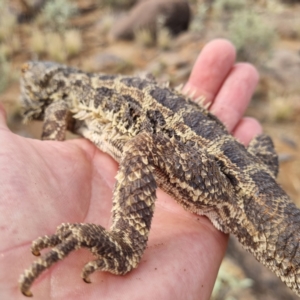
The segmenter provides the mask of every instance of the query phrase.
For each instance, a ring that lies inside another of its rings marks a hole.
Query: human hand
[[[70,140],[65,142],[32,140],[15,135],[6,127],[4,109],[0,106],[0,240],[0,299],[24,299],[17,285],[19,276],[35,259],[30,252],[31,241],[42,235],[54,233],[57,226],[64,222],[74,223],[80,222],[100,224],[108,229],[110,223],[112,191],[118,166],[108,155],[101,152],[91,143],[84,139]],[[225,252],[227,236],[215,229],[208,219],[186,212],[170,197],[159,190],[148,246],[137,269],[124,276],[118,276],[103,272],[96,272],[91,277],[93,284],[87,286],[80,277],[81,270],[85,264],[93,258],[89,251],[81,249],[73,253],[40,276],[31,288],[36,299],[111,299],[209,299],[220,264]],[[190,86],[199,95],[204,95],[211,104],[211,109],[235,136],[246,145],[253,136],[261,132],[261,126],[252,118],[241,118],[257,83],[258,75],[254,68],[248,64],[235,64],[235,51],[231,44],[223,40],[215,40],[207,45],[202,51],[195,65],[186,87]]]

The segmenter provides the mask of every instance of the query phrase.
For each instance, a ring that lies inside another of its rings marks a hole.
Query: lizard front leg
[[[66,102],[62,100],[54,102],[48,106],[45,110],[45,114],[44,118],[42,136],[42,140],[54,140],[63,141],[65,138],[66,131],[70,126],[71,120],[72,120],[70,111]]]
[[[20,277],[20,288],[22,293],[26,296],[32,296],[30,288],[35,279],[45,270],[59,260],[63,259],[72,251],[83,247],[87,248],[95,255],[96,259],[86,264],[82,272],[82,277],[86,282],[90,282],[89,275],[97,270],[107,271],[116,274],[125,274],[137,266],[141,258],[147,243],[154,207],[154,202],[156,198],[156,183],[154,177],[154,170],[151,157],[153,142],[151,135],[145,133],[141,133],[127,143],[124,147],[119,170],[113,196],[113,222],[109,231],[99,225],[91,224],[62,224],[57,229],[56,234],[49,236],[44,236],[39,238],[33,242],[31,250],[34,255],[39,255],[41,250],[48,247],[53,247],[50,251],[34,262]]]

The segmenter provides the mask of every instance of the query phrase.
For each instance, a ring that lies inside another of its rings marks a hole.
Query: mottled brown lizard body
[[[20,277],[20,288],[24,295],[31,296],[30,287],[39,274],[72,251],[82,247],[89,248],[96,259],[83,267],[82,278],[89,283],[89,275],[98,269],[116,274],[124,274],[137,267],[146,246],[154,209],[157,186],[172,196],[185,208],[194,213],[207,216],[219,230],[236,235],[243,246],[272,271],[295,292],[300,295],[300,212],[275,180],[278,170],[278,159],[271,140],[267,135],[259,135],[246,148],[231,136],[220,121],[203,107],[175,90],[159,84],[152,78],[88,73],[50,62],[30,62],[23,66],[23,73],[21,82],[22,98],[26,118],[44,120],[42,139],[63,140],[67,129],[90,140],[101,150],[108,153],[120,163],[113,195],[113,222],[109,231],[96,224],[61,224],[54,235],[41,237],[32,243],[32,254],[39,255],[41,249],[52,247],[50,251],[37,260]]]

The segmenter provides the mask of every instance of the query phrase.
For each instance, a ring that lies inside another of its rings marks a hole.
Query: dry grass
[[[278,97],[274,97],[270,98],[270,107],[268,116],[271,122],[282,122],[291,120],[293,118],[294,112],[293,103],[290,102],[288,98],[281,96],[276,96]]]
[[[104,6],[119,7],[128,8],[137,2],[137,0],[99,0],[97,1],[100,5]]]
[[[67,54],[65,49],[63,37],[59,33],[55,32],[50,32],[46,34],[47,54],[49,55],[50,59],[56,61],[61,62],[65,62],[67,58]]]
[[[45,33],[39,29],[38,30],[37,28],[32,31],[32,34],[30,38],[29,43],[30,50],[39,55],[44,54],[47,52],[47,47],[46,42]]]
[[[68,57],[77,55],[78,54],[79,54],[83,47],[83,43],[81,33],[79,30],[73,29],[69,29],[71,30],[67,30],[64,35],[64,44],[66,52],[68,56]]]
[[[9,10],[7,1],[1,0],[0,3],[0,42],[4,42],[9,38],[10,38],[17,24],[17,20],[15,15]]]
[[[153,33],[150,29],[144,28],[143,29],[139,29],[134,32],[135,40],[136,41],[138,45],[140,45],[144,47],[151,47],[155,45],[155,39],[153,35]]]
[[[171,48],[173,38],[168,28],[162,27],[163,28],[159,28],[157,32],[157,41],[156,41],[158,48],[163,49],[161,50],[166,50]]]

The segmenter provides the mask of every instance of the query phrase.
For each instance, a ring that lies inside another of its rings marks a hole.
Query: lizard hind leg
[[[273,175],[275,177],[277,177],[278,172],[279,168],[278,156],[275,150],[272,140],[268,135],[264,134],[259,134],[261,135],[256,136],[250,143],[247,149],[248,152],[257,157],[262,161],[264,165],[266,165]]]
[[[114,274],[123,275],[130,271],[137,266],[141,258],[147,243],[154,207],[154,202],[156,198],[156,184],[154,176],[154,168],[151,161],[151,147],[154,147],[151,135],[141,133],[127,143],[124,147],[119,170],[113,196],[113,222],[109,231],[99,225],[82,223],[76,224],[63,224],[58,227],[55,235],[42,237],[33,242],[32,249],[33,254],[38,255],[41,250],[47,247],[53,247],[49,252],[43,255],[30,266],[20,277],[20,288],[22,293],[26,296],[32,296],[30,288],[34,281],[41,273],[76,249],[83,248],[88,248],[95,256],[96,260],[87,263],[82,272],[82,277],[85,282],[90,282],[89,275],[97,270],[106,271]]]

